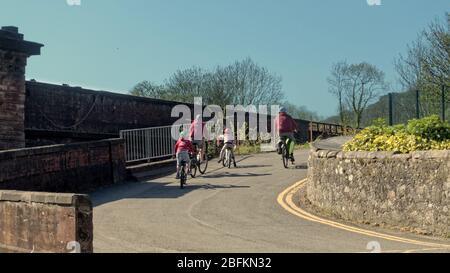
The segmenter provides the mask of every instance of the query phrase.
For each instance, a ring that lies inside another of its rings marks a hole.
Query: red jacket
[[[290,133],[294,132],[298,128],[296,123],[291,116],[285,113],[280,113],[276,119],[275,121],[275,125],[276,131],[277,129],[280,134],[283,133]]]
[[[176,153],[178,153],[182,151],[187,151],[191,153],[195,152],[194,151],[192,143],[188,140],[183,138],[179,138],[175,145],[175,149]]]

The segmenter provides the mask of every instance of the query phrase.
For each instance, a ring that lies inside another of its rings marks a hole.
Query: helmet
[[[224,133],[228,133],[227,134],[231,132],[230,128],[225,128]]]
[[[282,107],[279,109],[279,113],[287,113],[287,111],[286,107]]]

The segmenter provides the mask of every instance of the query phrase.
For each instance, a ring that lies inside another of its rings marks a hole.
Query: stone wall
[[[0,252],[54,252],[58,253],[79,252],[93,252],[93,245],[92,203],[86,195],[27,192],[9,191],[0,191]]]
[[[123,181],[125,178],[125,170],[124,147],[123,140],[118,139],[60,145],[47,146],[4,151],[0,151],[0,189],[31,191],[64,192],[88,192],[97,188]]]
[[[450,235],[450,151],[428,151],[414,152],[410,154],[395,154],[391,152],[344,152],[313,149],[310,153],[307,190],[307,197],[313,205],[322,210],[344,219],[356,222],[390,226],[426,234],[433,234],[446,237]]]

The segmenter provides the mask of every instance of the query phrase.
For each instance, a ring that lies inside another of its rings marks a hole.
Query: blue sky
[[[249,57],[283,78],[283,88],[288,100],[299,105],[304,105],[324,116],[335,114],[337,108],[334,98],[329,94],[326,80],[332,63],[341,60],[352,62],[367,61],[377,66],[385,72],[388,80],[395,84],[396,76],[393,66],[393,58],[405,51],[406,47],[428,23],[450,11],[450,0],[381,0],[380,6],[369,6],[366,0],[127,0],[81,0],[81,6],[69,6],[66,0],[0,0],[0,26],[13,25],[18,26],[25,39],[45,44],[41,56],[31,57],[27,69],[27,79],[74,85],[124,93],[139,81],[146,80],[161,83],[178,69],[198,66],[209,69],[219,65],[226,65],[240,59]]]

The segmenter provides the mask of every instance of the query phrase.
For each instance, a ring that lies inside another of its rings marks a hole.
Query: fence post
[[[313,130],[312,125],[313,127],[312,122],[312,118],[309,123],[309,136],[310,142],[313,142]]]
[[[420,119],[420,106],[419,102],[420,98],[419,90],[417,88],[416,93],[416,97],[415,95],[416,101],[416,118],[419,119]]]
[[[447,120],[446,119],[445,114],[446,109],[445,104],[445,85],[442,85],[441,90],[441,116],[443,121]]]
[[[393,95],[394,94],[390,93],[388,95],[389,104],[388,102],[389,106],[389,125],[392,126],[393,124]]]

